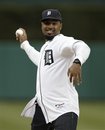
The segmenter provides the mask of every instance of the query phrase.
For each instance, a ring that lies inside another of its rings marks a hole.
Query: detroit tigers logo
[[[53,51],[51,50],[45,50],[45,54],[44,58],[45,62],[45,65],[50,65],[54,62],[53,55]]]
[[[51,11],[48,11],[47,14],[47,16],[51,15]]]

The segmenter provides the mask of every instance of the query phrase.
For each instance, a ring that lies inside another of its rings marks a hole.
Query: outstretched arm
[[[81,67],[84,62],[88,59],[90,53],[90,49],[87,44],[86,45],[83,41],[79,41],[77,42],[73,45],[73,49],[75,53],[75,58],[72,65],[68,70],[68,73],[67,73],[69,77],[71,83],[72,81],[74,85],[79,85],[80,84],[82,80],[81,75],[82,71],[82,67]]]
[[[38,52],[35,48],[30,45],[27,38],[27,34],[25,30],[26,29],[20,28],[18,29],[20,30],[24,33],[18,33],[18,31],[16,31],[16,41],[17,39],[20,43],[21,48],[24,50],[25,50],[26,53],[30,59],[34,64],[38,66],[40,58],[40,52]]]

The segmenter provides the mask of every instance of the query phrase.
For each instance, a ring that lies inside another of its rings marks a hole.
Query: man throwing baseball
[[[27,104],[22,113],[22,115],[27,117],[31,117],[33,118],[31,126],[31,130],[76,130],[79,113],[79,109],[78,94],[75,88],[75,86],[80,84],[81,82],[81,71],[83,63],[88,59],[90,53],[90,49],[87,44],[80,40],[75,39],[72,37],[65,36],[62,34],[60,32],[62,28],[62,19],[61,15],[59,11],[55,9],[47,9],[42,12],[41,22],[41,26],[42,32],[45,38],[45,43],[42,47],[39,53],[39,51],[38,51],[30,45],[28,40],[26,31],[22,28],[18,29],[23,31],[24,32],[20,34],[18,30],[16,34],[16,39],[20,41],[21,48],[24,50],[32,62],[36,65],[37,65],[37,74],[36,93],[35,97]]]

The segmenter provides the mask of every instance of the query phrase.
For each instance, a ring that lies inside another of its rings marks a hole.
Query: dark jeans
[[[57,119],[50,123],[46,124],[44,116],[40,107],[37,105],[36,107],[36,111],[34,117],[32,121],[31,128],[31,130],[76,130],[78,117],[75,113],[71,112],[66,113],[58,117]]]

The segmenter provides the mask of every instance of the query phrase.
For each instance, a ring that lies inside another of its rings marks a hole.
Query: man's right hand
[[[17,34],[16,36],[16,40],[17,40],[21,43],[27,40],[27,34],[25,30],[26,29],[20,28],[18,29],[20,29],[24,32],[23,33],[22,35]]]

